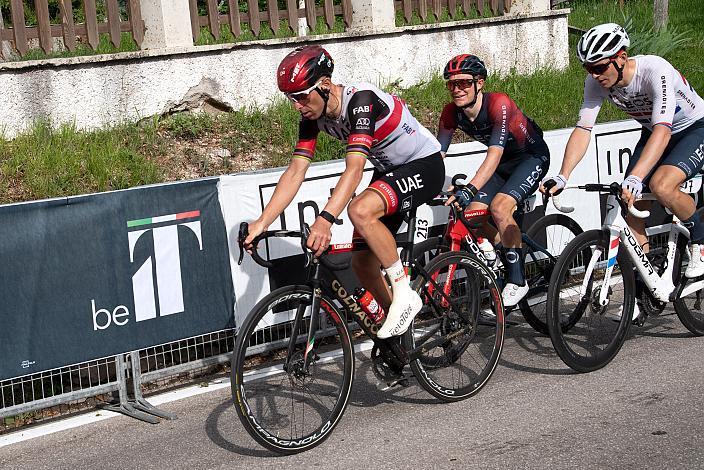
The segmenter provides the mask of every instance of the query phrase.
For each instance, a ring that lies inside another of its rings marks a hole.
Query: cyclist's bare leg
[[[353,199],[348,208],[348,214],[358,233],[364,238],[377,260],[373,266],[379,266],[379,261],[390,279],[392,291],[392,302],[387,311],[387,316],[377,335],[381,339],[387,338],[401,334],[407,330],[415,316],[422,307],[422,300],[418,294],[411,289],[409,281],[401,264],[393,234],[379,219],[385,214],[385,203],[380,194],[372,190],[367,189]]]
[[[368,289],[386,312],[391,304],[391,292],[381,270],[381,264],[378,258],[369,250],[353,252],[352,261],[352,268],[360,282],[367,290]]]
[[[521,231],[513,217],[516,206],[516,200],[512,197],[503,193],[498,193],[491,202],[490,209],[492,217],[497,226],[501,239],[502,243],[505,248],[520,248],[522,243],[521,236]]]
[[[474,217],[473,220],[481,223],[481,226],[475,231],[475,235],[480,236],[489,240],[496,246],[500,241],[499,233],[492,225],[488,223],[489,215],[482,217]],[[488,209],[488,205],[484,203],[476,201],[472,201],[466,210],[483,210]]]
[[[377,193],[367,189],[351,201],[348,208],[348,214],[352,223],[359,234],[363,237],[370,249],[384,268],[387,268],[399,260],[399,256],[397,252],[397,246],[393,235],[385,225],[379,219],[385,214],[385,207],[383,199]]]
[[[645,229],[646,225],[646,219],[637,218],[627,213],[625,219],[632,231],[638,243],[643,249],[644,252],[649,252],[649,245]],[[649,210],[652,206],[651,201],[638,201],[633,205],[639,210]]]
[[[661,204],[669,209],[681,220],[689,219],[693,215],[696,210],[696,205],[692,197],[680,191],[679,186],[686,180],[686,175],[683,171],[676,167],[671,165],[663,165],[655,171],[650,181],[649,186]]]

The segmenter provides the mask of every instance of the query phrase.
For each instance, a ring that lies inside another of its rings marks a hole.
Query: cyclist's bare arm
[[[252,239],[266,230],[269,226],[289,205],[297,193],[305,178],[306,172],[311,163],[308,160],[301,158],[293,158],[279,180],[271,199],[264,209],[261,215],[256,221],[249,224],[249,233],[243,245],[250,250]]]
[[[495,146],[493,145],[488,148],[486,157],[477,172],[471,180],[469,184],[473,185],[475,188],[480,189],[486,184],[493,175],[497,168],[503,154],[504,149],[500,146]]]
[[[336,217],[340,214],[351,200],[352,196],[362,180],[364,167],[366,160],[363,156],[357,155],[347,155],[346,160],[346,167],[334,189],[332,195],[328,201],[324,209]]]
[[[591,137],[591,131],[581,127],[575,127],[572,132],[565,149],[562,165],[559,174],[568,179],[575,168],[583,158],[586,153]],[[539,188],[540,192],[544,193],[547,191],[541,181]],[[554,186],[548,192],[552,194],[559,190],[558,186]]]
[[[653,129],[651,136],[649,137],[638,161],[632,170],[630,174],[639,177],[642,181],[658,162],[662,156],[671,138],[671,129],[664,125],[656,125]]]
[[[348,154],[346,158],[346,167],[334,189],[332,194],[328,202],[323,210],[331,214],[337,218],[349,202],[362,179],[366,158],[360,155],[350,155]],[[311,228],[307,243],[308,248],[314,251],[315,256],[319,256],[329,245],[331,238],[331,229],[332,223],[322,217],[317,217]]]

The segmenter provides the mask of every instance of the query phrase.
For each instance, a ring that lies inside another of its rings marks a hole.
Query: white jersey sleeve
[[[662,66],[651,69],[658,72],[649,74],[643,76],[644,87],[649,89],[649,93],[653,100],[651,119],[651,128],[657,125],[665,125],[672,130],[676,109],[676,102],[675,83],[677,78],[675,69],[666,61],[658,57],[653,57],[650,59],[654,62],[662,61]]]
[[[604,100],[608,95],[605,89],[604,90],[592,76],[587,75],[584,86],[584,96],[578,119],[576,126],[590,131],[596,122],[599,112]]]

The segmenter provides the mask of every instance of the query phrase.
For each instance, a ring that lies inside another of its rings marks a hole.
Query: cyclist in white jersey
[[[630,205],[637,199],[645,186],[689,228],[692,245],[692,257],[685,274],[689,278],[704,275],[704,225],[693,199],[679,190],[680,184],[698,173],[704,164],[704,101],[682,75],[666,59],[650,55],[629,57],[627,53],[630,40],[625,30],[617,24],[610,23],[596,26],[583,35],[577,46],[577,55],[587,71],[584,89],[584,99],[577,124],[568,141],[560,173],[544,178],[540,190],[559,195],[573,170],[585,154],[591,138],[590,134],[603,101],[607,99],[643,125],[641,136],[630,160],[622,186],[622,196]],[[645,221],[634,217],[626,217],[640,245],[646,245]]]
[[[264,231],[292,201],[305,178],[305,174],[313,158],[318,132],[323,131],[346,143],[346,167],[329,200],[311,227],[308,246],[318,257],[328,248],[331,238],[331,226],[349,203],[348,214],[355,229],[355,238],[362,237],[370,249],[354,252],[352,266],[358,278],[388,312],[385,322],[377,333],[380,339],[405,333],[422,305],[422,300],[412,289],[398,254],[394,234],[401,225],[404,213],[430,200],[442,190],[445,176],[444,163],[437,139],[414,118],[402,100],[366,83],[345,86],[332,83],[333,59],[321,46],[306,46],[295,50],[283,59],[277,70],[278,87],[293,103],[302,118],[299,127],[299,138],[290,164],[280,178],[273,195],[259,219],[249,224],[249,234],[244,245],[250,249],[253,238]],[[374,165],[375,171],[369,187],[350,201],[361,180],[367,158]],[[379,269],[383,267],[391,283],[391,293]]]

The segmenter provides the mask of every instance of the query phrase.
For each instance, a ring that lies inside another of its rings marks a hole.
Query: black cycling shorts
[[[521,203],[538,189],[540,182],[549,169],[550,157],[546,146],[542,154],[529,154],[525,153],[505,161],[500,162],[495,172],[486,184],[480,188],[474,201],[480,202],[489,205],[497,193],[507,194],[515,199],[517,204]]]
[[[671,136],[670,140],[660,160],[643,180],[645,187],[657,168],[663,165],[675,166],[685,174],[685,180],[690,179],[701,170],[704,165],[704,118],[695,122],[685,129]],[[626,177],[630,173],[638,161],[647,142],[652,133],[644,127],[641,132],[641,136],[635,148],[626,170]]]
[[[393,234],[397,232],[403,221],[404,213],[431,200],[442,191],[445,179],[445,169],[443,156],[439,152],[427,157],[409,162],[386,173],[382,173],[377,170],[373,174],[371,182],[367,189],[375,192],[381,196],[385,205],[385,215],[379,219]],[[360,238],[355,229],[353,238]]]

